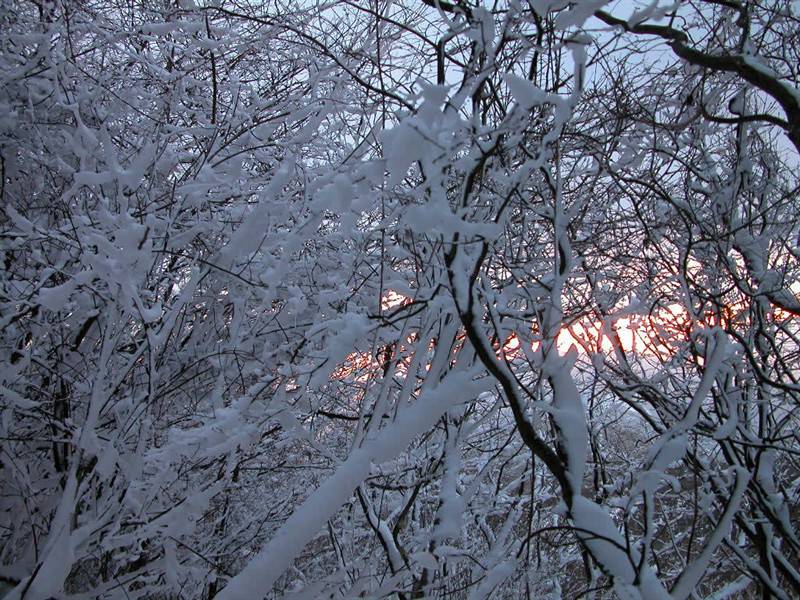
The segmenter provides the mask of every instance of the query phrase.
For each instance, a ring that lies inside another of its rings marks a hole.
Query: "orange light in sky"
[[[688,312],[681,304],[675,303],[657,309],[654,313],[644,315],[636,314],[607,319],[605,325],[599,320],[588,315],[582,319],[562,328],[557,337],[556,342],[559,353],[564,354],[574,346],[579,354],[612,353],[619,351],[653,358],[670,356],[677,348],[677,344],[685,341],[693,325]],[[355,375],[357,381],[363,382],[385,367],[385,360],[364,352],[352,352],[343,364],[335,370],[332,379],[339,380]],[[721,316],[708,313],[702,316],[701,327],[720,325],[728,327],[743,317],[744,310],[731,306],[723,308]],[[497,355],[509,361],[520,356],[520,338],[513,332],[502,344],[497,346]],[[412,302],[410,298],[390,289],[384,295],[381,303],[384,310],[393,308]],[[398,375],[405,376],[410,360],[410,356],[405,356],[398,365]],[[793,317],[776,307],[772,318],[780,320]],[[540,342],[534,340],[531,347],[534,352],[539,346]],[[413,335],[407,342],[414,342]],[[721,318],[724,323],[716,323]]]

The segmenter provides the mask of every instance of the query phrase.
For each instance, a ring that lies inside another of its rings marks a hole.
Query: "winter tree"
[[[0,441],[0,597],[9,599],[516,598],[794,598],[800,593],[800,14],[797,2],[728,0],[665,1],[287,0],[0,0]]]

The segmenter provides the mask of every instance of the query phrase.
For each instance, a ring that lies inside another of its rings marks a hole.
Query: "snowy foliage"
[[[691,2],[365,0],[321,2],[278,0],[0,0],[0,597],[12,600],[87,599],[440,598],[794,598],[800,590],[800,18],[797,3],[703,0]]]

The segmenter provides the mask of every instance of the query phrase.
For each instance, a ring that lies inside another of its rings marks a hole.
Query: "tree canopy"
[[[562,0],[0,0],[0,508],[0,596],[9,600],[89,599],[440,598],[785,599],[800,597],[800,8],[791,0],[566,1]]]

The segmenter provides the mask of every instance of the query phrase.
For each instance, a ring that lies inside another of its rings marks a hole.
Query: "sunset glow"
[[[655,310],[651,315],[629,315],[607,318],[605,323],[589,315],[561,329],[556,340],[557,349],[563,356],[573,347],[581,357],[596,354],[612,355],[617,352],[635,355],[644,358],[664,359],[673,354],[681,343],[686,341],[692,328],[692,320],[687,311],[681,304],[673,303]],[[365,382],[385,368],[390,356],[384,349],[373,354],[365,352],[352,352],[331,376],[333,380],[342,380],[350,378],[358,382]],[[520,351],[520,336],[513,332],[497,350],[497,357],[509,361],[524,358],[524,354]],[[390,289],[383,297],[382,306],[386,310],[411,303],[412,299]],[[728,307],[723,312],[723,326],[731,327],[737,319],[743,319],[742,312]],[[402,358],[396,366],[395,375],[404,377],[412,358],[401,349]],[[792,314],[775,307],[769,317],[778,321],[792,318]],[[717,319],[713,314],[708,314],[696,324],[701,327],[715,327]],[[530,334],[532,351],[538,350],[542,341]],[[407,341],[413,344],[416,333]]]

